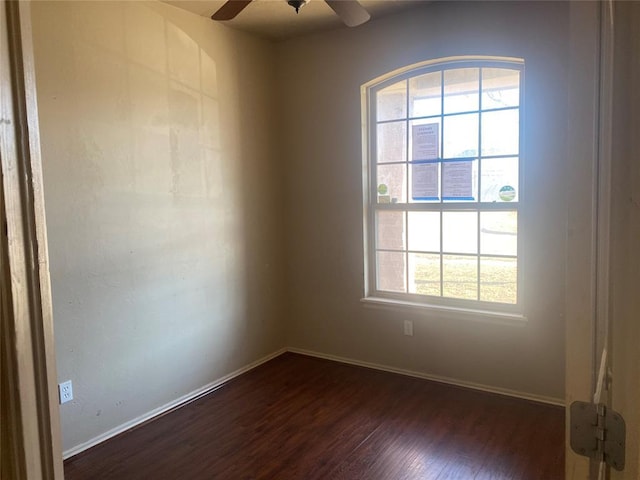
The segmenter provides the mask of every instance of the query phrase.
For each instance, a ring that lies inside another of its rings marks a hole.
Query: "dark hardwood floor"
[[[287,353],[233,380],[213,393],[143,426],[122,434],[66,461],[65,476],[66,480],[131,479],[185,479],[370,480],[458,479],[561,480],[564,476],[564,409],[556,407],[453,387],[414,378]]]

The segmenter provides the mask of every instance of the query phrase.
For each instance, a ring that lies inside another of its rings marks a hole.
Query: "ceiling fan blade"
[[[211,16],[211,19],[221,21],[230,20],[236,17],[252,0],[229,0]]]
[[[366,22],[370,19],[370,16],[363,6],[359,4],[357,0],[324,0],[334,11],[338,15],[345,25],[352,27],[360,25]]]

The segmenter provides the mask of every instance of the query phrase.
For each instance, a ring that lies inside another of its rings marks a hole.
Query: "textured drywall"
[[[159,2],[34,2],[32,7],[56,341],[59,380],[73,380],[75,400],[60,407],[65,450],[69,450],[195,390],[285,346],[282,317],[281,192],[274,137],[274,51],[270,44]]]
[[[564,397],[564,302],[566,217],[565,178],[567,108],[568,5],[564,2],[435,2],[412,12],[371,22],[357,28],[307,36],[278,44],[278,75],[283,103],[283,123],[292,127],[281,143],[285,155],[287,226],[288,238],[287,273],[289,346],[560,400]],[[520,234],[525,240],[519,261],[525,277],[523,293],[527,324],[505,325],[390,309],[374,309],[360,303],[364,291],[361,102],[360,86],[397,68],[430,59],[459,55],[492,55],[525,58],[524,179]],[[414,336],[403,336],[404,319],[414,320]]]

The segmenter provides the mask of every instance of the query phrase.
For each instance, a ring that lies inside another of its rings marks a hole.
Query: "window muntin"
[[[371,149],[369,160],[369,266],[370,276],[369,295],[421,303],[515,311],[520,309],[521,270],[519,266],[518,227],[520,197],[521,121],[523,62],[482,61],[431,64],[370,88],[369,132]]]

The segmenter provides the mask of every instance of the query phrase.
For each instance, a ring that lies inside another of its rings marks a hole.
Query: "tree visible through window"
[[[368,238],[370,295],[422,303],[468,306],[483,303],[500,308],[517,309],[519,284],[518,251],[518,218],[521,195],[519,182],[521,155],[520,127],[523,72],[523,63],[514,61],[482,61],[460,61],[432,64],[389,79],[369,89],[369,179]]]

